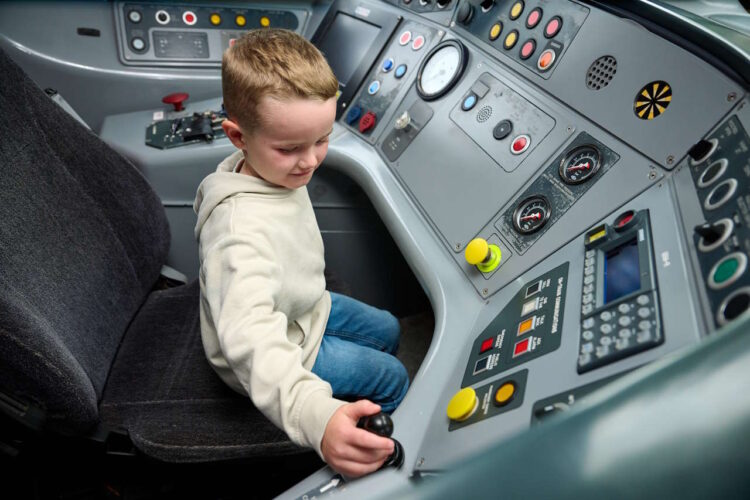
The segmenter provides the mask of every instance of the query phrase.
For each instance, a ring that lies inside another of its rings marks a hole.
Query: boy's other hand
[[[332,468],[348,477],[358,477],[377,470],[394,451],[394,444],[391,439],[379,436],[373,433],[356,427],[358,420],[362,417],[377,414],[380,410],[380,406],[367,400],[362,400],[339,407],[327,424],[321,444],[321,449],[324,459]]]

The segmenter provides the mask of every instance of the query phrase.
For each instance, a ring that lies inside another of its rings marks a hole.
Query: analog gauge
[[[543,196],[538,195],[527,198],[518,204],[513,216],[513,221],[515,229],[522,234],[530,234],[535,232],[542,228],[548,220],[551,214],[551,210],[548,200]]]
[[[417,91],[421,98],[429,102],[446,94],[460,79],[466,67],[468,57],[466,49],[462,43],[456,40],[447,40],[434,47],[426,56],[418,71],[417,78]]]
[[[584,145],[571,150],[561,161],[559,169],[559,174],[563,181],[568,184],[579,184],[588,180],[594,176],[599,169],[601,164],[601,153],[594,145]]]

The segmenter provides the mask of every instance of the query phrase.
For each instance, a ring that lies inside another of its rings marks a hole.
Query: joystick
[[[381,413],[360,418],[356,427],[372,432],[381,436],[390,438],[393,431],[393,423],[389,415]],[[382,468],[393,466],[398,469],[403,465],[404,459],[404,453],[402,445],[395,439],[391,438],[394,443],[394,452],[389,456],[381,467]]]

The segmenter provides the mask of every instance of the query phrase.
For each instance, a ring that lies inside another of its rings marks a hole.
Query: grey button
[[[620,338],[625,339],[629,339],[632,335],[632,331],[628,328],[624,328],[620,330],[619,330],[618,334]]]
[[[646,330],[651,328],[651,322],[647,320],[643,320],[638,323],[638,325],[639,329],[644,330]]]
[[[644,343],[649,341],[652,339],[652,335],[650,330],[642,330],[637,334],[636,339],[638,343]]]
[[[612,314],[608,311],[603,311],[600,315],[600,319],[605,322],[610,321],[611,317],[612,319]]]
[[[584,276],[584,284],[589,284],[593,283],[594,279],[594,275]]]
[[[587,266],[589,267],[585,267],[584,274],[586,276],[592,275],[594,272],[594,266]]]
[[[582,324],[583,328],[587,328],[586,329],[593,327],[591,326],[594,326],[595,322],[594,318],[587,318],[583,320]]]
[[[582,332],[582,338],[587,341],[589,341],[593,340],[594,336],[593,332],[589,330],[586,330]]]
[[[594,250],[588,250],[587,252],[586,250],[585,257],[587,258],[591,258],[595,256],[596,255],[596,251]]]
[[[596,350],[595,354],[597,358],[601,358],[606,356],[610,353],[610,348],[607,346],[600,346],[596,348]]]
[[[619,351],[624,349],[628,347],[630,343],[628,339],[625,339],[621,338],[616,340],[615,345],[615,349]]]
[[[603,346],[609,346],[612,342],[612,338],[608,336],[604,336],[600,338],[600,344]]]
[[[601,325],[600,328],[601,333],[605,334],[606,335],[612,332],[612,327],[609,323],[605,323]]]
[[[630,325],[631,323],[631,318],[628,316],[621,316],[618,321],[619,325],[625,327]]]
[[[629,312],[630,310],[630,304],[626,303],[622,303],[618,306],[618,310],[619,312],[624,314]]]
[[[591,362],[591,355],[587,353],[585,353],[578,356],[578,364],[579,366],[583,366]]]
[[[589,294],[591,293],[583,295],[582,300],[584,304],[587,304],[592,302],[593,300],[593,294]]]
[[[588,284],[583,287],[583,293],[589,293],[593,292],[594,287],[593,284]]]
[[[642,307],[638,309],[638,315],[642,318],[646,318],[650,316],[651,314],[651,312],[649,308],[645,307]]]
[[[480,98],[481,98],[485,96],[489,90],[489,87],[482,82],[478,80],[472,85],[471,90]]]
[[[593,311],[593,305],[591,304],[587,304],[582,307],[582,314],[588,314]]]
[[[650,299],[648,295],[643,294],[639,296],[638,296],[636,300],[639,305],[647,305],[650,301]]]
[[[588,342],[581,345],[581,353],[592,353],[594,348],[592,342]]]

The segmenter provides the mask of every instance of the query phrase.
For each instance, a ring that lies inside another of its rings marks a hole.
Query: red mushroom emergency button
[[[172,104],[174,107],[174,111],[180,111],[184,110],[183,102],[189,98],[189,93],[173,93],[166,96],[161,101],[166,104]]]

